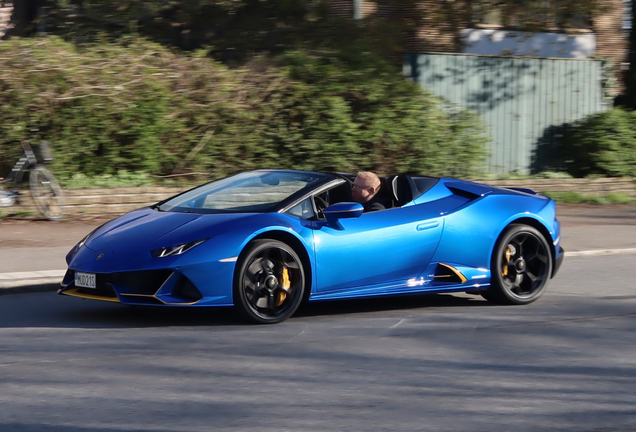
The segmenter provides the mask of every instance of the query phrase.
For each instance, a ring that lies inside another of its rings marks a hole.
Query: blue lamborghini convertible
[[[560,245],[560,225],[553,200],[527,189],[501,188],[448,178],[402,175],[383,178],[380,192],[388,209],[364,214],[362,205],[351,201],[353,175],[285,170],[258,170],[207,183],[146,208],[133,211],[107,223],[87,235],[66,256],[68,267],[59,294],[134,305],[185,306],[234,306],[247,320],[258,323],[278,323],[290,317],[302,302],[387,295],[459,291],[479,294],[489,301],[507,304],[528,304],[539,298],[560,266],[564,253]]]

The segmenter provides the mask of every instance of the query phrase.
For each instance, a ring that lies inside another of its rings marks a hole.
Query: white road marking
[[[405,320],[406,319],[401,319],[399,322],[390,327],[390,329],[392,329],[396,328],[402,324]]]
[[[575,251],[565,252],[565,257],[598,256],[615,255],[636,254],[636,248],[625,248],[621,249],[603,249],[595,250]]]

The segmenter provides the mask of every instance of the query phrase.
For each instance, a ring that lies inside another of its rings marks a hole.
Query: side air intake
[[[492,188],[486,185],[477,184],[460,182],[446,182],[446,187],[450,190],[456,195],[465,196],[471,199],[474,199],[485,196],[492,193]]]
[[[436,282],[451,283],[457,284],[466,282],[467,278],[460,272],[452,266],[443,263],[439,263],[436,268],[435,273],[431,276]]]

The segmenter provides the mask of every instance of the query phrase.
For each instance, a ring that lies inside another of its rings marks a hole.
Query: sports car
[[[553,200],[528,189],[495,187],[463,180],[412,175],[396,175],[382,178],[381,194],[386,210],[364,213],[362,204],[352,202],[351,185],[355,175],[288,170],[257,170],[207,183],[146,208],[132,211],[97,228],[78,243],[67,255],[68,268],[61,285],[60,294],[132,305],[186,307],[234,307],[246,319],[255,323],[278,323],[292,316],[302,302],[422,293],[467,292],[497,303],[523,305],[539,299],[565,256],[560,243],[560,225]]]

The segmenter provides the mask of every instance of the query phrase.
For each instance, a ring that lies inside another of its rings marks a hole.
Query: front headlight
[[[205,238],[200,240],[184,243],[177,244],[172,246],[155,249],[151,251],[151,255],[156,258],[181,255],[196,246],[209,239]]]
[[[79,250],[86,242],[93,233],[95,231],[93,231],[87,235],[76,245],[76,249]]]
[[[78,242],[69,252],[66,257],[67,264],[68,263],[72,262],[71,261],[79,251],[93,235],[95,232],[105,225],[106,224],[103,224],[93,230]]]

